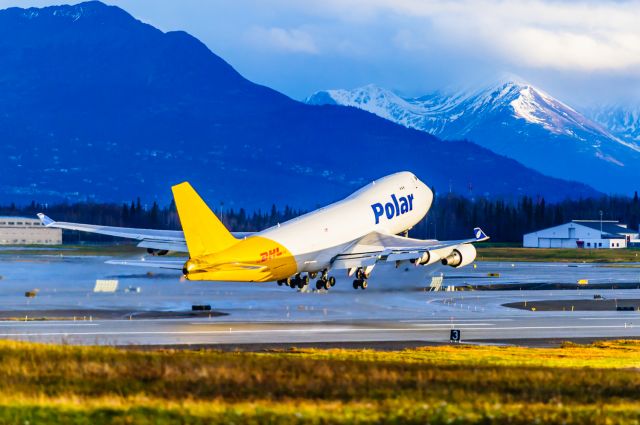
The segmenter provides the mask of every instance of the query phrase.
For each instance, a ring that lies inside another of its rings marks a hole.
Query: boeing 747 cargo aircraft
[[[301,288],[317,277],[316,287],[328,289],[335,284],[334,272],[344,269],[353,279],[353,289],[367,288],[367,279],[379,262],[393,262],[397,265],[406,262],[426,266],[438,263],[456,268],[470,264],[475,260],[476,251],[472,243],[489,239],[480,228],[474,228],[475,238],[447,241],[413,239],[402,236],[426,215],[433,201],[433,192],[411,172],[399,172],[374,181],[341,201],[256,233],[231,233],[222,223],[188,183],[181,183],[172,188],[183,232],[177,231],[125,228],[58,222],[54,221],[43,214],[38,215],[45,226],[96,233],[140,240],[139,247],[147,248],[150,253],[165,254],[169,251],[189,252],[189,259],[183,264],[172,262],[126,261],[127,264],[181,269],[187,280],[214,281],[275,282]]]

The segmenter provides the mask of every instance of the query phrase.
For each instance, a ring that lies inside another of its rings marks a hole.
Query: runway
[[[382,343],[395,347],[448,343],[451,328],[461,329],[463,343],[544,345],[565,340],[587,340],[597,338],[640,338],[640,311],[535,311],[504,307],[503,304],[565,299],[567,307],[574,300],[592,300],[595,293],[609,300],[640,299],[640,291],[635,289],[521,290],[430,292],[424,290],[432,273],[423,268],[377,268],[367,291],[352,289],[348,280],[342,277],[331,291],[301,292],[271,284],[181,282],[178,275],[172,273],[148,274],[143,270],[104,264],[105,257],[33,256],[26,254],[17,258],[0,255],[0,297],[3,301],[2,316],[15,319],[0,321],[0,338],[33,341],[80,344],[155,346],[211,346],[223,348],[309,346],[377,346]],[[633,268],[619,269],[588,265],[478,263],[477,268],[446,271],[445,282],[460,283],[489,280],[503,283],[569,281],[580,278],[603,282],[639,282],[640,270]],[[117,279],[122,287],[115,293],[93,293],[95,279]],[[223,316],[187,317],[192,304],[209,304]],[[63,317],[68,320],[30,321],[47,311],[47,317]],[[40,290],[36,298],[24,298],[24,292],[36,288]],[[125,293],[122,289],[131,285],[140,287],[141,293]],[[501,272],[501,278],[487,279],[488,273]]]
[[[213,319],[200,319],[196,320],[176,319],[111,320],[72,322],[67,321],[51,322],[24,322],[0,323],[0,337],[31,341],[92,345],[208,345],[219,346],[316,344],[326,346],[368,342],[394,342],[401,348],[403,342],[444,343],[449,342],[449,329],[461,329],[463,342],[471,343],[518,344],[518,340],[523,340],[525,345],[544,345],[549,341],[561,341],[602,337],[640,338],[640,321],[637,313],[626,314],[595,317],[582,314],[544,315],[524,317],[508,316],[490,318],[485,315],[461,318],[417,320],[399,322],[379,321],[294,323],[274,322],[267,323],[223,322]]]

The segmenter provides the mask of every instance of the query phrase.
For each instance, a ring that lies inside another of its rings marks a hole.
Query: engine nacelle
[[[475,259],[477,254],[476,249],[473,244],[464,244],[458,246],[447,256],[441,260],[441,263],[455,268],[460,268],[472,263]]]
[[[413,261],[416,266],[419,265],[429,265],[435,263],[440,260],[441,257],[434,252],[428,252],[428,251],[423,253],[421,257]]]

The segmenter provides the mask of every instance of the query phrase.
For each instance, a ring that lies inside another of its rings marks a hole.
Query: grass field
[[[501,424],[506,423],[625,424],[640,423],[640,342],[618,341],[585,346],[568,345],[561,348],[536,348],[449,346],[390,352],[354,350],[306,350],[264,353],[226,353],[211,351],[144,351],[0,342],[0,424],[64,423],[69,424],[173,424],[264,423],[273,424],[332,423]]]
[[[504,261],[515,262],[519,261],[542,262],[599,262],[606,263],[629,262],[640,262],[640,249],[603,249],[599,250],[577,249],[549,249],[506,247],[486,247],[481,244],[477,244],[478,261]]]

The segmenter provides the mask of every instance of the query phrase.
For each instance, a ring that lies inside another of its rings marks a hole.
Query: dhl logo
[[[282,253],[279,248],[280,247],[276,247],[276,248],[260,253],[260,258],[261,256],[260,262],[265,262],[269,260],[271,260],[277,257],[282,255]]]

